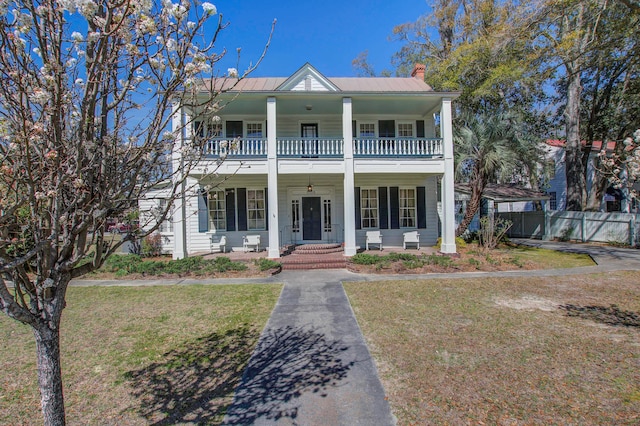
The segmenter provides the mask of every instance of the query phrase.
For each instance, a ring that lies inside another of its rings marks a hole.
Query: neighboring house
[[[542,186],[549,195],[549,210],[565,210],[567,195],[566,180],[565,157],[565,141],[561,140],[546,140],[544,148],[546,153],[546,180]],[[605,212],[631,212],[637,209],[637,201],[633,199],[627,188],[622,190],[609,187],[603,195],[600,211]],[[591,189],[596,172],[595,167],[595,159],[603,147],[603,141],[594,141],[589,156],[589,161],[587,167],[587,177],[586,181],[587,191]],[[607,152],[611,152],[615,150],[616,146],[616,141],[608,141],[606,148]],[[531,210],[526,208],[520,211]]]
[[[495,213],[504,212],[529,211],[535,210],[535,208],[528,208],[529,205],[533,206],[537,204],[543,209],[549,208],[550,198],[548,194],[515,184],[497,184],[489,183],[483,192],[482,203],[480,210],[474,217],[473,221],[469,225],[467,229],[471,232],[478,230],[480,225],[479,218],[483,216],[491,216]],[[472,191],[469,184],[457,183],[455,184],[456,222],[457,225],[462,221],[466,209],[466,205],[471,196]],[[522,210],[517,210],[517,206],[524,207]]]
[[[418,229],[423,246],[433,245],[442,236],[441,252],[456,253],[451,102],[459,93],[436,92],[424,82],[424,66],[416,66],[411,78],[327,78],[308,63],[289,77],[281,78],[245,78],[228,92],[220,95],[220,102],[230,101],[215,117],[198,110],[181,109],[173,119],[178,123],[194,121],[194,125],[179,134],[172,153],[174,168],[180,164],[181,147],[195,131],[210,137],[201,163],[187,176],[184,194],[176,201],[172,216],[172,226],[163,228],[167,250],[176,258],[209,251],[212,239],[225,235],[229,247],[242,250],[244,236],[257,234],[269,258],[279,258],[281,247],[291,244],[343,243],[345,256],[352,256],[365,245],[366,231],[381,230],[384,246],[402,246],[404,232]],[[161,190],[140,201],[141,215],[148,214],[163,196]],[[222,153],[227,156],[218,166]]]

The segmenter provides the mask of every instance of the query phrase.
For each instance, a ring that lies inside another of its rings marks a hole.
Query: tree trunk
[[[465,214],[455,233],[456,237],[460,236],[465,232],[472,221],[475,215],[478,211],[480,207],[483,192],[485,185],[480,183],[474,183],[472,182],[471,186],[472,190],[469,202],[468,202],[466,207]]]
[[[565,151],[567,198],[567,210],[574,211],[581,211],[583,207],[583,201],[586,191],[585,186],[584,173],[582,165],[582,153],[580,135],[580,105],[581,83],[580,72],[574,71],[568,76],[569,80],[567,95],[567,102],[564,114],[566,123],[566,140]]]
[[[63,392],[61,372],[60,353],[60,339],[58,330],[52,330],[45,324],[41,324],[34,332],[36,343],[37,365],[37,371],[39,387],[41,395],[41,405],[45,426],[61,426],[65,425],[65,416]]]
[[[602,199],[608,185],[608,180],[596,172],[594,175],[592,184],[589,192],[588,193],[585,209],[585,211],[600,211],[602,204]]]

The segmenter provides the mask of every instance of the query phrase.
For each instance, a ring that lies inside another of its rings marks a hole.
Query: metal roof
[[[483,192],[483,198],[491,200],[495,202],[537,201],[546,200],[550,198],[548,194],[518,185],[512,184],[493,184],[489,183]],[[471,194],[471,189],[470,185],[461,183],[455,183],[455,191],[465,194]]]
[[[326,78],[343,92],[356,93],[416,93],[433,92],[433,90],[429,85],[417,78],[381,77],[335,77],[337,78]],[[250,78],[239,79],[218,79],[213,82],[214,87],[218,90],[224,90],[234,92],[276,92],[278,87],[284,83],[287,79],[286,77],[266,77]],[[300,92],[303,93],[316,93],[314,92]]]

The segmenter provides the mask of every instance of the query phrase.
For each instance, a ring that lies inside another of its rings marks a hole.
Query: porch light
[[[310,182],[310,176],[309,178],[309,183],[307,187],[307,192],[311,192],[313,191],[313,187],[311,183]]]
[[[306,106],[305,104],[305,107],[307,111],[311,111],[313,107],[311,104],[307,104]]]

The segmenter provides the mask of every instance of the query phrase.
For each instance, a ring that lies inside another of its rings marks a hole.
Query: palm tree
[[[539,160],[539,148],[532,138],[527,136],[525,132],[520,131],[521,125],[512,114],[500,113],[482,113],[480,114],[465,114],[460,121],[461,125],[455,127],[454,134],[454,146],[457,180],[467,182],[471,189],[471,197],[467,205],[464,216],[456,231],[456,236],[463,234],[479,209],[483,193],[488,183],[528,179]]]

